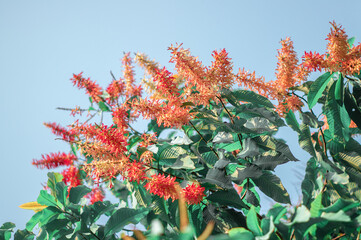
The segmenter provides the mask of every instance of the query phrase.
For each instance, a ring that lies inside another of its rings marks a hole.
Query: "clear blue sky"
[[[37,169],[31,165],[32,158],[40,158],[41,154],[60,151],[68,151],[68,146],[64,142],[54,140],[54,136],[41,123],[53,120],[64,125],[71,123],[74,119],[65,112],[55,110],[56,107],[88,107],[88,101],[83,91],[74,88],[69,80],[73,73],[78,73],[82,71],[103,86],[107,86],[111,79],[108,71],[112,70],[116,76],[120,76],[120,60],[123,51],[144,52],[170,68],[168,46],[177,42],[185,45],[207,65],[211,62],[211,50],[225,48],[233,59],[235,68],[244,67],[270,79],[274,78],[277,51],[280,39],[290,36],[300,57],[305,50],[324,52],[326,45],[325,39],[330,28],[329,21],[334,20],[345,27],[349,36],[355,36],[358,43],[361,38],[360,17],[353,11],[361,8],[361,1],[348,1],[343,4],[339,1],[193,1],[176,1],[172,0],[156,1],[93,1],[87,0],[67,1],[32,0],[14,1],[0,0],[0,78],[2,91],[0,95],[1,113],[0,124],[1,136],[0,145],[0,184],[1,188],[0,207],[0,225],[6,221],[12,221],[22,228],[34,212],[17,208],[20,204],[31,201],[35,201],[46,177],[47,171]],[[277,170],[290,193],[294,204],[299,198],[295,184],[300,184],[300,180],[295,177],[295,171],[301,171],[309,155],[296,147],[296,134],[282,130],[280,136],[293,142],[292,149],[297,158],[303,159],[301,163],[284,165]]]

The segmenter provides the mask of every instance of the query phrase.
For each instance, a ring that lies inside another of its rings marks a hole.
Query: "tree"
[[[15,239],[31,239],[35,237],[34,228],[38,225],[37,239],[195,239],[260,239],[358,239],[360,234],[361,166],[361,144],[353,138],[361,132],[361,44],[354,46],[354,38],[349,39],[342,27],[333,22],[329,34],[326,54],[306,53],[299,62],[290,37],[281,41],[275,81],[268,81],[242,69],[233,74],[233,65],[225,49],[211,53],[215,61],[207,68],[182,45],[170,46],[171,60],[175,65],[176,72],[172,73],[143,54],[135,54],[135,62],[144,69],[147,76],[140,85],[136,85],[132,60],[128,52],[123,57],[123,78],[117,78],[112,74],[113,80],[105,90],[82,73],[73,75],[72,83],[89,95],[90,105],[89,109],[70,109],[73,115],[89,112],[85,122],[78,120],[66,128],[54,123],[44,123],[52,132],[70,144],[71,153],[52,153],[32,162],[38,167],[51,169],[60,166],[68,167],[61,173],[48,173],[47,189],[41,190],[37,201],[21,206],[36,211],[23,230],[19,230],[14,234]],[[299,144],[310,156],[302,184],[303,202],[297,206],[290,206],[289,194],[274,171],[277,166],[296,159],[285,142],[275,137],[275,133],[286,124],[298,133]],[[260,198],[256,188],[277,202],[265,215],[260,215]],[[140,116],[150,120],[147,132],[141,133],[131,126]],[[0,237],[9,240],[15,224],[7,222],[0,229]],[[103,200],[106,187],[120,200],[116,204]],[[309,74],[319,71],[323,74],[314,81],[307,81]],[[111,126],[104,123],[103,114],[111,114]],[[101,216],[109,217],[104,225],[98,222]],[[322,112],[318,115],[313,107],[320,104]],[[139,231],[128,225],[133,223]],[[100,113],[100,119],[93,118]]]

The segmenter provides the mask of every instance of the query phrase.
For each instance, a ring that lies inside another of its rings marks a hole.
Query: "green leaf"
[[[0,228],[0,238],[5,240],[9,240],[11,238],[11,234],[14,228],[15,228],[15,224],[10,222],[7,222],[3,224]]]
[[[332,138],[334,141],[339,143],[343,145],[345,145],[345,139],[346,135],[344,131],[345,128],[344,128],[340,113],[341,111],[340,107],[336,101],[334,96],[335,86],[337,84],[332,84],[332,85],[328,94],[326,102],[323,108],[323,112],[327,117],[327,121],[329,126],[329,130]]]
[[[19,230],[21,229],[17,230],[17,231],[14,236],[14,240],[30,240],[34,239],[35,235],[31,232],[29,232],[29,231],[25,229],[26,230]]]
[[[268,196],[274,200],[280,203],[291,203],[290,201],[290,197],[287,191],[284,187],[280,179],[275,175],[268,171],[264,171],[262,176],[258,177],[259,178],[252,179],[259,189]]]
[[[100,101],[101,102],[98,102],[99,107],[102,111],[107,112],[111,111],[109,108],[104,102]]]
[[[346,89],[344,97],[344,105],[350,117],[355,123],[360,130],[361,128],[361,111],[353,95],[352,96],[348,89]]]
[[[136,186],[134,192],[135,190],[135,197],[139,205],[144,207],[148,207],[151,202],[151,197],[150,193],[146,191],[146,189],[140,184]]]
[[[316,104],[318,100],[322,95],[322,94],[326,87],[328,83],[332,78],[333,74],[331,74],[328,72],[326,72],[318,78],[317,78],[315,82],[311,85],[310,90],[308,94],[308,105],[311,110]]]
[[[299,161],[298,159],[294,157],[287,144],[284,143],[279,141],[274,138],[267,135],[262,135],[264,136],[260,136],[253,139],[254,140],[260,145],[268,149],[277,151],[286,157],[291,161]]]
[[[352,37],[347,40],[347,41],[349,45],[350,48],[352,48],[355,40],[355,37]]]
[[[310,154],[311,156],[316,157],[316,154],[315,149],[312,142],[310,130],[309,126],[305,124],[301,124],[300,126],[300,130],[298,139],[300,147]]]
[[[289,162],[289,158],[285,157],[286,156],[275,151],[269,151],[267,152],[266,152],[253,158],[252,163],[260,167],[261,169],[266,170],[272,170],[272,171],[279,165]]]
[[[238,194],[234,189],[229,189],[231,190],[220,190],[208,196],[207,199],[212,202],[216,202],[223,206],[228,206],[233,207],[239,209],[247,208],[247,206],[240,198]]]
[[[300,132],[300,127],[298,122],[292,110],[290,110],[286,115],[285,119],[287,123],[291,128],[297,132]]]
[[[311,214],[309,210],[304,205],[300,205],[302,206],[297,207],[296,212],[294,218],[292,222],[285,225],[292,225],[298,223],[304,223],[309,221],[311,216]]]
[[[91,189],[83,185],[79,185],[81,186],[72,187],[70,190],[69,195],[69,200],[70,202],[75,204],[79,203],[80,199],[84,196],[90,192],[91,192]]]
[[[42,205],[48,206],[52,206],[56,207],[57,205],[57,201],[55,199],[52,195],[48,194],[46,190],[41,190],[40,193],[39,197],[37,198],[37,202]]]
[[[321,214],[320,209],[323,208],[322,203],[322,193],[319,193],[315,199],[311,204],[311,210],[310,208],[311,216],[312,217],[319,217]]]
[[[58,208],[51,206],[44,209],[39,213],[41,213],[41,217],[39,217],[39,225],[40,227],[46,224],[54,218],[58,217],[61,213],[62,214],[61,210],[58,209]]]
[[[328,213],[335,212],[333,213],[337,212],[341,210],[345,212],[352,210],[360,206],[361,203],[357,201],[358,202],[356,202],[352,200],[348,200],[340,198],[334,203],[334,204],[325,208],[321,209],[322,212],[326,212]]]
[[[171,169],[195,169],[195,165],[193,161],[190,156],[186,154],[183,154],[179,156],[175,162],[175,163],[170,166]]]
[[[313,128],[320,128],[324,123],[323,121],[319,121],[318,119],[313,113],[309,112],[302,112],[301,116],[302,118],[303,124],[305,124]]]
[[[267,216],[268,217],[273,217],[275,225],[276,224],[278,224],[281,218],[284,217],[287,212],[287,208],[283,206],[278,203],[277,203],[268,211]]]
[[[341,106],[343,105],[344,92],[344,88],[343,79],[344,81],[342,74],[339,74],[339,77],[336,83],[335,92],[335,98],[337,103]]]
[[[247,216],[246,220],[248,229],[252,231],[254,235],[258,236],[262,236],[263,235],[262,230],[259,224],[257,216],[257,213],[254,206],[252,206],[249,211],[247,215]]]
[[[143,208],[139,209],[121,208],[122,209],[118,209],[114,214],[113,213],[107,222],[105,226],[105,236],[108,236],[121,230],[127,225],[133,223],[131,224],[136,224],[140,222],[148,213],[150,209]]]
[[[292,90],[296,90],[304,92],[307,95],[309,93],[311,85],[313,84],[313,81],[308,81],[302,84],[303,85],[295,86],[288,89]]]
[[[68,191],[67,192],[68,187],[65,184],[64,182],[58,182],[56,185],[56,194],[57,198],[61,204],[62,203],[65,207],[66,204],[66,202]]]
[[[31,218],[26,224],[26,228],[28,231],[32,231],[35,226],[39,223],[41,218],[43,214],[41,210],[40,212],[35,213]]]
[[[345,161],[353,167],[358,170],[361,171],[361,156],[355,152],[340,152],[339,155],[340,158]]]
[[[237,100],[238,101],[250,102],[251,103],[260,105],[271,108],[274,108],[273,104],[270,101],[270,100],[263,96],[259,95],[252,91],[246,90],[235,90],[237,91],[233,91],[232,93]]]
[[[53,195],[54,197],[55,195],[55,189],[56,183],[61,182],[63,178],[62,174],[58,173],[50,172],[47,174],[48,178],[47,186],[50,188]]]
[[[236,227],[238,228],[234,228],[230,229],[228,233],[231,238],[235,238],[245,240],[253,240],[254,238],[254,237],[253,233],[246,229],[241,227]]]
[[[331,212],[329,213],[323,212],[321,215],[321,217],[326,219],[330,221],[343,222],[350,222],[351,220],[350,216],[349,216],[343,211],[341,210],[335,213]]]

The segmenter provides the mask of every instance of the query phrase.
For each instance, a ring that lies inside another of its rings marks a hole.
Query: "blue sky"
[[[74,88],[69,80],[73,73],[83,72],[104,87],[111,81],[110,70],[117,76],[121,75],[120,60],[123,52],[143,52],[171,69],[167,48],[173,43],[181,43],[207,65],[211,63],[211,52],[216,49],[226,48],[234,62],[236,71],[239,67],[256,71],[257,76],[264,75],[268,80],[273,79],[276,66],[276,56],[281,38],[291,37],[299,57],[307,50],[324,52],[326,45],[325,39],[330,29],[329,21],[333,20],[344,26],[348,35],[356,37],[356,43],[361,39],[360,18],[352,9],[360,9],[361,1],[347,1],[347,4],[340,5],[340,1],[178,1],[171,0],[157,1],[94,1],[87,0],[69,1],[38,1],[10,1],[0,0],[0,78],[2,89],[0,96],[2,113],[0,120],[1,139],[0,164],[0,184],[1,188],[0,209],[0,225],[6,221],[11,221],[23,228],[34,212],[17,208],[20,204],[31,201],[35,201],[46,178],[47,171],[37,169],[31,165],[32,158],[40,158],[41,154],[60,151],[68,151],[68,147],[65,143],[55,140],[51,132],[42,125],[43,122],[58,122],[65,126],[75,120],[66,112],[54,110],[58,107],[88,107],[88,100],[84,92]],[[297,137],[294,133],[282,130],[280,136],[290,141],[293,153],[302,161],[296,164],[287,164],[277,169],[295,204],[299,198],[295,184],[300,184],[294,173],[302,170],[308,155],[296,146]]]

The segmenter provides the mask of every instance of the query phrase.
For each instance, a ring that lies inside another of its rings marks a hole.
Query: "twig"
[[[247,178],[246,188],[244,193],[241,197],[241,200],[243,200],[246,195],[247,192],[249,187],[249,178]]]
[[[295,229],[293,228],[290,238],[290,240],[292,240],[294,237],[295,233]]]
[[[234,119],[234,118],[226,107],[222,100],[219,96],[215,96],[218,98],[222,105],[229,117],[232,124],[235,124]],[[238,132],[237,134],[238,138],[242,148],[243,149],[242,141],[242,137],[241,136]]]
[[[198,130],[193,124],[190,120],[189,122],[196,131],[201,138],[203,142],[204,141],[207,145],[208,147],[208,142],[206,141],[202,135]],[[218,153],[212,148],[214,147],[209,146],[209,147],[216,155],[219,160],[219,156]]]
[[[323,148],[326,158],[327,156],[327,148],[325,139],[324,134],[321,126],[319,129],[320,130],[323,142]],[[292,94],[303,100],[304,102],[308,104],[308,101],[304,98],[301,96],[300,96],[293,91],[292,90]],[[310,108],[311,113],[316,116],[313,110],[311,109]]]
[[[347,234],[343,233],[338,236],[332,239],[332,240],[336,240],[346,235]],[[356,239],[359,239],[359,235],[358,238]]]

